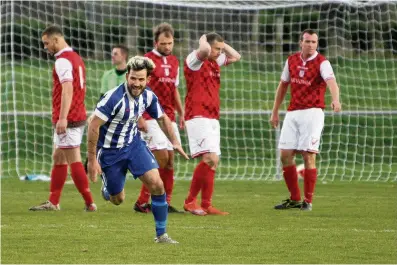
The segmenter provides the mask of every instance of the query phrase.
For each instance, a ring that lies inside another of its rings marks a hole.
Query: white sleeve
[[[290,81],[290,77],[289,68],[288,59],[287,59],[282,73],[281,76],[281,80],[284,82],[289,83]]]
[[[325,81],[335,78],[333,70],[331,65],[329,61],[327,60],[326,60],[322,62],[320,66],[320,72],[323,79]]]
[[[227,58],[226,54],[222,53],[221,53],[216,60],[218,65],[221,66],[223,66],[227,64]]]
[[[178,66],[177,72],[177,76],[175,82],[175,87],[178,87],[179,85],[179,80],[180,74],[179,73],[180,69]]]
[[[62,83],[69,81],[72,82],[73,80],[73,69],[72,65],[70,61],[64,58],[60,58],[55,61],[55,69],[61,84]]]
[[[198,56],[198,54],[196,50],[195,50],[187,56],[186,61],[187,66],[193,71],[196,71],[200,69],[203,63],[204,62],[200,60]]]

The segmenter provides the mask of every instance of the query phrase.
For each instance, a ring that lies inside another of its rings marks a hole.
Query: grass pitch
[[[99,210],[95,213],[87,213],[83,211],[83,202],[74,185],[65,185],[61,200],[61,212],[29,212],[27,208],[48,199],[49,183],[31,182],[23,182],[13,178],[2,179],[1,263],[66,263],[81,264],[174,263],[354,263],[358,264],[371,263],[396,263],[397,253],[395,246],[397,235],[397,208],[395,204],[397,200],[396,183],[342,182],[337,181],[326,184],[318,182],[312,212],[302,212],[298,210],[275,211],[272,207],[287,195],[284,182],[246,181],[217,181],[213,205],[232,213],[228,216],[211,216],[199,217],[188,214],[182,215],[174,214],[169,216],[168,233],[181,244],[176,245],[161,245],[153,243],[154,233],[154,222],[151,214],[139,214],[132,211],[132,204],[136,199],[140,185],[139,181],[127,180],[126,185],[127,200],[120,206],[115,206],[101,200],[99,183],[91,185]],[[189,186],[189,181],[177,181],[174,192],[173,205],[181,208]]]

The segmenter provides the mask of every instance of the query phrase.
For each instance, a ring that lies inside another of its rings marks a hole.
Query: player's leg
[[[312,203],[315,186],[317,178],[316,159],[316,153],[306,152],[302,152],[302,155],[304,160],[305,168],[304,189],[304,200],[302,204],[301,210],[312,210]]]
[[[160,164],[160,166],[159,170],[160,176],[163,181],[166,194],[167,197],[166,197],[168,205],[169,205],[168,210],[169,213],[184,213],[184,211],[181,211],[174,207],[171,203],[174,185],[174,156],[175,158],[173,146],[170,141],[167,139],[168,147],[167,145],[168,156],[167,163],[162,168]],[[177,124],[174,122],[172,122],[173,129],[176,137],[179,143],[181,143],[181,140]]]
[[[149,203],[150,195],[151,195],[149,190],[143,182],[142,185],[139,197],[134,206],[134,210],[138,212],[141,212],[146,213],[150,211],[150,207]],[[159,172],[163,171],[168,162],[168,153],[166,149],[161,149],[163,150],[153,150],[152,152],[156,159],[159,165]],[[160,172],[160,177],[161,177],[161,173]],[[162,177],[163,183],[164,181]]]
[[[301,150],[305,165],[304,192],[305,198],[301,210],[312,210],[312,202],[314,190],[317,178],[316,159],[316,155],[319,151],[320,141],[324,124],[324,113],[322,109],[317,108],[313,108],[302,111],[302,115],[299,116],[300,133],[298,150]]]
[[[186,129],[188,137],[189,146],[190,152],[192,158],[200,157],[204,154],[209,153],[209,148],[207,145],[209,137],[211,124],[209,119],[203,118],[196,118],[186,121]],[[206,215],[207,213],[198,205],[197,201],[197,197],[203,186],[206,175],[208,171],[208,165],[201,160],[197,165],[194,170],[190,186],[188,195],[184,202],[184,210],[196,215]]]
[[[50,191],[50,195],[48,201],[45,202],[37,206],[33,206],[28,210],[37,211],[56,210],[60,210],[59,202],[60,198],[65,182],[67,178],[68,170],[68,166],[66,158],[61,150],[54,144],[53,149],[53,156],[52,154],[53,162],[53,167],[51,172]]]
[[[166,233],[166,228],[168,212],[168,206],[164,186],[157,169],[158,165],[153,155],[147,147],[145,143],[141,143],[133,150],[133,154],[130,158],[130,161],[128,165],[129,171],[136,177],[137,175],[142,182],[149,190],[151,194],[152,205],[151,209],[154,217],[156,230],[156,235],[155,242],[162,243],[178,243],[170,238]]]
[[[280,158],[282,163],[283,169],[283,175],[285,182],[290,194],[290,196],[280,204],[276,205],[274,208],[279,210],[286,209],[296,208],[300,208],[301,204],[301,198],[298,180],[298,175],[296,170],[295,159],[295,151],[298,146],[298,138],[299,134],[298,129],[295,124],[294,117],[296,115],[296,111],[292,112],[287,112],[283,124],[281,131],[278,148],[280,148]]]
[[[160,168],[164,168],[168,161],[167,142],[167,138],[162,131],[159,126],[156,120],[148,120],[144,123],[146,123],[147,132],[142,133],[143,138],[147,144],[147,145],[154,155],[160,167]],[[146,213],[150,211],[151,206],[149,202],[150,198],[150,192],[146,186],[142,183],[140,194],[133,208],[135,211],[140,212]],[[143,120],[142,118],[137,121]]]
[[[68,128],[66,129],[66,133],[62,136],[66,138],[58,144],[61,149],[70,167],[71,171],[71,176],[76,187],[82,196],[85,202],[85,210],[91,212],[96,211],[97,207],[94,203],[92,195],[89,187],[89,183],[88,178],[81,160],[81,152],[80,147],[82,138],[84,131],[84,126],[80,126],[82,127]]]
[[[99,149],[97,153],[97,158],[102,170],[101,179],[102,177],[102,186],[101,190],[103,198],[109,201],[115,205],[120,205],[124,201],[125,197],[124,187],[125,183],[126,175],[128,169],[128,165],[129,161],[130,151],[124,148],[117,150],[109,150]]]

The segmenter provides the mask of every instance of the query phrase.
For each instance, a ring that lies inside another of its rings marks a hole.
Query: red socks
[[[173,169],[163,168],[165,169],[159,168],[159,170],[160,176],[164,184],[164,186],[166,194],[166,200],[169,205],[170,205],[170,203],[172,195],[174,183],[174,171]]]
[[[87,206],[88,206],[93,203],[93,200],[91,192],[90,193],[88,178],[85,172],[82,162],[75,162],[70,165],[71,169],[71,175],[76,187],[81,194],[84,199]]]
[[[304,200],[309,203],[313,203],[312,202],[314,191],[315,186],[317,178],[317,169],[315,168],[313,169],[305,169],[304,184],[304,194],[305,198]]]
[[[170,203],[172,195],[174,183],[174,170],[165,168],[166,169],[159,168],[159,173],[164,185],[166,196],[167,203],[170,205]],[[142,185],[139,197],[137,201],[140,205],[145,203],[149,203],[150,196],[151,196],[150,192],[146,187],[146,186],[142,184]]]
[[[287,186],[290,193],[290,199],[296,201],[300,201],[301,199],[300,191],[298,183],[298,177],[296,169],[296,165],[292,165],[283,168],[283,175]]]
[[[205,209],[206,209],[210,206],[211,206],[213,192],[214,190],[215,174],[215,170],[211,169],[211,167],[210,166],[204,163],[204,165],[206,165],[206,173],[205,173],[203,182],[202,187],[202,192],[201,197],[202,195],[201,207]]]
[[[68,168],[67,164],[63,164],[65,165],[54,165],[51,173],[50,192],[49,200],[52,204],[56,205],[59,204],[61,194],[64,184],[66,180],[68,171]]]
[[[198,194],[202,189],[202,207],[207,208],[211,205],[212,196],[214,187],[214,182],[215,170],[211,169],[211,167],[202,161],[195,168],[192,180],[188,197],[185,201],[185,203],[190,203],[196,200]]]

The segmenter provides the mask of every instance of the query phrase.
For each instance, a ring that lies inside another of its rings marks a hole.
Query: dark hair
[[[55,25],[51,25],[44,29],[43,33],[42,31],[42,36],[46,35],[49,36],[55,35],[59,35],[63,36],[63,34],[62,30],[59,26]]]
[[[118,45],[114,45],[112,48],[112,50],[116,48],[120,49],[122,54],[124,55],[126,62],[128,59],[129,50],[128,47],[122,44],[116,44]]]
[[[153,61],[149,58],[140,56],[135,56],[131,58],[130,58],[127,64],[127,73],[130,73],[130,70],[137,71],[139,71],[145,69],[147,70],[147,76],[149,76],[152,72],[155,67],[155,65]]]
[[[174,37],[174,30],[172,26],[168,23],[164,22],[155,27],[153,31],[153,34],[155,42],[157,42],[159,37],[162,33],[165,33],[165,36],[168,37]]]
[[[209,32],[211,33],[206,34],[207,41],[210,45],[211,44],[215,41],[222,42],[224,42],[224,39],[218,34],[214,32]]]
[[[307,34],[311,35],[316,34],[318,36],[317,32],[314,30],[310,29],[306,29],[301,33],[300,37],[300,41],[303,41],[303,35],[307,33]]]

